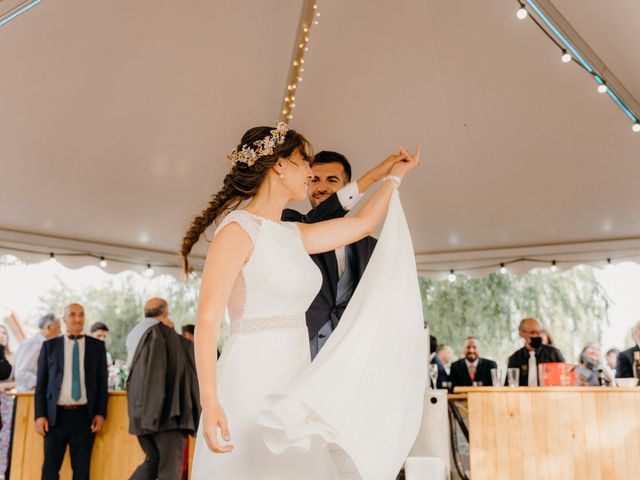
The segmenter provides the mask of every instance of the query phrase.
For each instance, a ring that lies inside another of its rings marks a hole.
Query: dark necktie
[[[72,362],[72,371],[71,394],[71,398],[76,401],[80,399],[81,395],[80,378],[80,364],[79,345],[77,336],[73,339]]]

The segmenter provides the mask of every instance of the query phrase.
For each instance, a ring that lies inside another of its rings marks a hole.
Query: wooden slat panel
[[[144,459],[144,454],[139,445],[136,437],[128,433],[128,424],[127,401],[126,395],[120,394],[113,394],[109,396],[108,411],[108,416],[103,432],[96,436],[91,461],[91,478],[98,480],[120,480],[129,478],[135,469]],[[22,480],[40,479],[43,460],[43,439],[35,433],[34,424],[33,395],[19,395],[16,399],[17,403],[12,456],[11,477]],[[60,474],[62,479],[72,478],[68,449]],[[190,461],[192,460],[194,439],[190,438]]]
[[[596,479],[634,479],[640,470],[640,389],[566,388],[525,388],[503,389],[468,389],[471,466],[473,480],[494,479]]]

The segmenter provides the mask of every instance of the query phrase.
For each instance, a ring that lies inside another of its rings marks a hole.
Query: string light
[[[552,272],[557,272],[558,268],[554,259],[550,268],[551,273]]]
[[[457,278],[454,272],[454,270],[450,270],[450,272],[447,278],[450,283],[451,281],[451,283],[455,282]]]
[[[519,4],[521,5],[521,7],[516,13],[517,18],[521,20],[524,20],[528,15],[528,13],[523,4]]]
[[[507,269],[504,263],[501,263],[500,266],[499,273],[504,274],[508,273],[507,272]]]
[[[145,277],[150,278],[154,275],[154,271],[150,264],[147,264],[147,268],[143,274]]]
[[[108,264],[107,259],[106,261],[105,257],[100,257],[99,266],[104,269],[107,268]]]
[[[36,0],[29,2],[25,5],[17,10],[13,11],[12,13],[8,13],[4,16],[0,18],[0,27],[4,25],[14,19],[23,14],[43,1],[44,0]]]
[[[295,97],[291,94],[295,92],[299,83],[303,81],[302,73],[304,70],[303,65],[305,61],[303,57],[309,50],[310,37],[309,33],[312,25],[318,25],[317,19],[320,15],[317,4],[314,2],[311,9],[305,9],[296,40],[297,48],[291,63],[286,90],[281,111],[281,119],[287,121],[293,119],[293,111],[295,107]]]
[[[598,85],[597,90],[601,93],[606,93],[618,106],[633,123],[632,128],[633,132],[640,132],[640,126],[634,126],[640,122],[636,114],[629,107],[606,83],[605,79],[600,76],[592,65],[586,60],[561,31],[537,4],[535,0],[524,0],[526,4],[532,11],[531,17],[535,24],[561,49],[563,53],[561,58],[564,63],[568,63],[574,58],[577,64],[593,76]],[[529,13],[522,0],[517,0],[520,7],[517,13],[517,17],[522,20],[526,18]],[[547,27],[543,27],[542,22]]]

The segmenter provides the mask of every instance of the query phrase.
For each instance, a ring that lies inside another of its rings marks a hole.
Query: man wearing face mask
[[[537,365],[543,363],[566,362],[560,350],[550,345],[544,345],[542,339],[542,325],[538,320],[531,318],[525,318],[520,322],[519,331],[519,336],[523,338],[525,345],[509,357],[508,362],[508,368],[520,368],[520,386],[539,386],[538,371]]]

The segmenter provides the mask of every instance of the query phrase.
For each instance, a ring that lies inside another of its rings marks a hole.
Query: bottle
[[[599,369],[598,370],[598,382],[599,386],[604,387],[609,386],[609,383],[607,378],[602,368],[601,368]]]
[[[633,374],[634,378],[638,379],[639,377],[640,379],[640,351],[635,351],[634,353]]]

